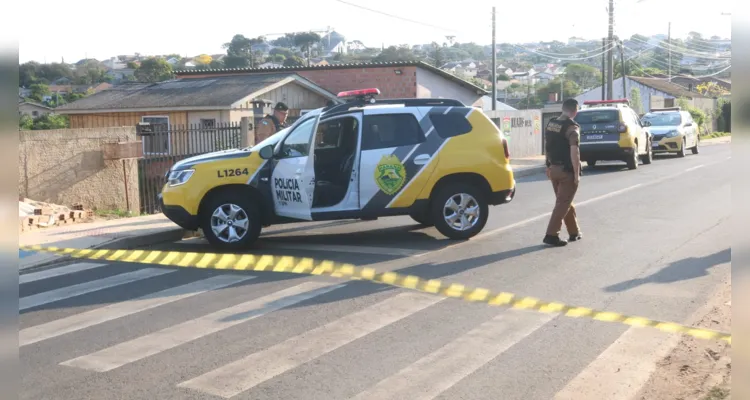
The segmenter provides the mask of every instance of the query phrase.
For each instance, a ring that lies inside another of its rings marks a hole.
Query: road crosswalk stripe
[[[170,303],[200,294],[209,291],[214,290],[255,278],[255,276],[245,275],[226,275],[222,274],[176,287],[153,293],[134,299],[114,304],[28,328],[21,330],[19,334],[19,346],[25,346],[86,328]]]
[[[377,330],[396,322],[445,299],[434,295],[409,292],[400,294],[357,312],[350,314],[328,324],[301,334],[271,347],[243,358],[190,380],[180,383],[178,387],[188,388],[221,397],[228,398],[250,389],[259,384],[354,341]]]
[[[194,319],[96,352],[63,362],[62,365],[100,372],[108,371],[159,353],[211,334],[254,319],[269,313],[332,291],[345,284],[333,285],[323,282],[308,282],[289,288]]]
[[[108,264],[86,263],[76,263],[56,268],[53,268],[33,273],[23,274],[19,276],[19,284],[24,284],[69,274],[101,267]]]
[[[178,270],[172,270],[152,268],[145,268],[139,270],[107,277],[105,278],[65,287],[24,297],[19,300],[19,311],[62,300],[97,291],[145,279],[176,272]]]
[[[394,399],[428,400],[436,397],[541,327],[554,318],[554,315],[532,313],[527,311],[509,310],[504,312],[398,372],[352,398],[354,400],[383,400]]]

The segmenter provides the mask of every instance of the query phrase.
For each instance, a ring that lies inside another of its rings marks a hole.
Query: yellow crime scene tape
[[[725,341],[731,344],[731,334],[707,329],[693,327],[671,322],[666,322],[583,307],[573,306],[557,302],[548,302],[532,297],[522,297],[506,292],[493,292],[487,289],[469,287],[455,283],[449,284],[433,279],[428,280],[412,275],[403,275],[392,272],[378,272],[374,269],[357,267],[351,264],[340,263],[288,256],[204,253],[167,251],[124,250],[106,249],[99,250],[34,246],[20,246],[20,250],[48,252],[68,256],[73,258],[159,265],[169,267],[175,267],[243,271],[261,271],[330,276],[335,277],[348,277],[355,280],[363,280],[435,294],[496,306],[503,306],[519,309],[534,310],[545,313],[558,313],[575,318],[588,318],[600,321],[611,322],[640,327],[649,327],[672,333],[680,333],[703,339],[716,339]]]

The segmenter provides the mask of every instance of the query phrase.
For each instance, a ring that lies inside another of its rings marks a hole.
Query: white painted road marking
[[[431,400],[460,381],[519,342],[554,318],[552,314],[539,314],[526,311],[508,310],[481,325],[391,376],[381,381],[376,385],[352,398],[356,400],[385,400],[390,399]]]
[[[102,350],[60,363],[62,365],[100,372],[108,371],[201,338],[208,335],[257,318],[272,312],[315,297],[334,290],[345,285],[332,285],[320,282],[308,282],[283,290],[206,315]]]
[[[686,169],[685,172],[689,172],[695,170],[696,170],[705,166],[706,165],[700,164],[702,165],[699,165]]]
[[[19,311],[89,293],[149,278],[176,272],[178,270],[171,270],[151,268],[146,268],[135,271],[112,276],[101,279],[61,288],[25,297],[19,300]]]
[[[23,274],[19,276],[19,284],[24,284],[69,274],[101,267],[108,264],[84,263],[77,263],[56,268],[53,268],[33,273]]]
[[[135,299],[122,302],[46,323],[21,330],[19,334],[19,346],[24,346],[59,336],[126,316],[210,291],[255,278],[255,276],[219,275],[205,279],[143,296]]]
[[[393,323],[399,321],[446,298],[429,294],[407,292],[398,295],[320,327],[304,333],[261,351],[248,356],[190,380],[180,383],[178,387],[188,388],[221,397],[229,398],[296,367],[319,357]]]

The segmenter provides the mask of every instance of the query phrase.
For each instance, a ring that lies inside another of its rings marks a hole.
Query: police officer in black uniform
[[[580,142],[580,125],[573,120],[578,110],[578,102],[574,99],[566,99],[562,107],[562,115],[551,120],[546,127],[545,131],[547,176],[551,181],[556,197],[556,202],[542,243],[554,246],[565,246],[569,242],[560,238],[559,233],[564,222],[571,242],[583,239],[577,222],[576,213],[573,201],[578,188],[581,171],[581,165],[579,148]]]
[[[282,102],[278,102],[275,106],[272,114],[267,115],[259,122],[257,130],[257,140],[261,141],[274,134],[280,130],[286,127],[286,120],[288,113],[288,106]]]

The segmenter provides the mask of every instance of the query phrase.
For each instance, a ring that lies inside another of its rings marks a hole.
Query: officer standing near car
[[[286,127],[286,121],[288,114],[288,106],[282,102],[278,102],[275,106],[272,114],[267,115],[259,122],[257,130],[257,140],[261,141],[274,134],[280,130]]]
[[[579,148],[580,140],[580,126],[573,120],[578,110],[578,102],[574,99],[568,99],[563,102],[562,109],[562,115],[551,120],[545,129],[547,177],[551,180],[556,200],[543,242],[553,246],[565,246],[569,242],[560,238],[559,233],[564,222],[571,242],[583,239],[578,225],[573,200],[578,189],[581,172],[581,165]]]

